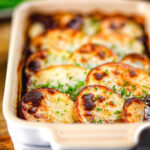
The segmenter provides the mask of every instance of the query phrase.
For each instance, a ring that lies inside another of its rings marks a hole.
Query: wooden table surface
[[[10,27],[10,21],[4,21],[6,22],[2,21],[4,22],[0,22],[0,150],[14,150],[12,142],[10,136],[9,136],[6,124],[4,117],[2,113],[2,107],[3,95],[5,79],[6,70],[7,60],[8,49],[9,43]]]

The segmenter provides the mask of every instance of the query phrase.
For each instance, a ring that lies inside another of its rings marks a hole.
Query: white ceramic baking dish
[[[103,149],[105,148],[110,149],[128,149],[134,147],[138,142],[139,136],[142,130],[146,128],[150,127],[150,123],[148,122],[139,123],[131,124],[103,124],[99,125],[93,124],[56,124],[38,123],[28,122],[17,117],[16,112],[18,84],[18,74],[17,70],[21,57],[25,41],[25,33],[26,27],[28,22],[27,19],[30,14],[35,12],[46,13],[51,13],[55,11],[70,11],[83,13],[87,13],[95,10],[99,10],[105,13],[109,13],[120,12],[121,14],[134,15],[139,15],[145,17],[145,27],[147,31],[150,41],[150,4],[146,3],[146,2],[110,0],[109,1],[105,0],[77,0],[73,1],[69,0],[52,0],[48,1],[38,1],[28,2],[20,5],[15,11],[13,17],[12,30],[7,72],[3,108],[4,115],[6,119],[9,132],[13,141],[16,150],[30,150],[28,149],[35,150],[33,149],[40,150],[50,149],[50,144],[53,149]]]

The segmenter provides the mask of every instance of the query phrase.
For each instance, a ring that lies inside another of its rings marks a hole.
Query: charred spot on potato
[[[36,72],[40,70],[40,64],[38,60],[33,60],[35,61],[31,61],[28,66],[28,68],[34,72]]]
[[[94,95],[92,94],[86,94],[82,96],[83,100],[83,106],[84,106],[86,110],[92,110],[95,106],[95,104],[93,100],[94,99]]]
[[[78,30],[81,26],[83,23],[83,19],[81,15],[78,15],[70,21],[67,25],[67,27],[71,28],[75,30]]]
[[[80,49],[79,52],[82,53],[89,53],[90,51],[88,49],[84,48],[82,49]]]
[[[137,75],[135,70],[130,70],[129,73],[131,77],[135,77]]]
[[[134,122],[140,122],[144,120],[144,114],[145,104],[140,100],[136,97],[132,97],[134,98],[130,98],[125,101],[123,108],[123,119],[127,122],[133,123]]]
[[[96,80],[101,80],[105,75],[106,77],[106,73],[101,73],[103,74],[98,73],[94,73],[94,76]]]
[[[40,58],[43,59],[47,57],[46,53],[41,53]]]
[[[86,111],[85,116],[92,116],[92,115],[90,111]]]
[[[38,91],[34,90],[31,91],[25,94],[25,96],[23,98],[23,102],[25,103],[32,102],[32,104],[35,108],[36,107],[40,106],[41,99],[42,100],[44,97],[42,93]]]
[[[125,22],[122,22],[118,24],[119,23],[113,22],[110,24],[110,28],[114,30],[116,30],[122,28],[125,24]]]
[[[115,105],[114,101],[110,101],[109,104],[111,106],[115,106]]]
[[[116,70],[112,72],[116,75],[119,75],[119,72]]]
[[[33,107],[29,109],[28,108],[28,113],[32,114],[36,112],[37,108],[38,107]]]
[[[101,103],[106,99],[104,96],[97,96],[98,101]]]
[[[98,55],[101,59],[105,58],[106,54],[105,52],[101,51],[100,52],[99,50]]]
[[[35,114],[34,117],[36,118],[40,118],[42,116],[38,114]]]
[[[48,88],[48,92],[51,94],[55,94],[55,90],[51,88]]]
[[[143,36],[137,38],[141,43],[145,44],[146,42],[146,38]]]
[[[119,117],[121,115],[123,106],[123,99],[119,94],[115,93],[113,93],[113,91],[105,86],[97,85],[91,85],[82,89],[77,99],[77,111],[81,122],[89,122],[93,123],[93,121],[96,123],[100,120],[105,122],[106,121],[118,120],[118,115]],[[87,107],[88,109],[88,110],[84,108]],[[112,93],[110,96],[110,92]],[[84,105],[87,104],[87,106]],[[90,92],[89,90],[90,88]],[[91,93],[88,93],[89,92]],[[119,115],[118,114],[119,112]]]

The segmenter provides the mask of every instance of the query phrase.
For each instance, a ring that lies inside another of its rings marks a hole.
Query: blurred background
[[[2,105],[3,95],[5,79],[6,72],[7,60],[9,44],[10,33],[11,23],[11,16],[14,9],[17,5],[26,0],[0,0],[0,150],[14,150],[13,147],[13,143],[12,145],[11,139],[8,133],[6,123],[3,116],[2,111]]]
[[[4,87],[6,71],[7,62],[7,58],[9,45],[10,32],[11,24],[11,16],[14,9],[18,4],[24,1],[30,1],[28,0],[0,0],[0,150],[14,150],[13,147],[13,143],[12,145],[11,139],[8,133],[5,120],[4,119],[2,112],[2,104]],[[145,138],[149,141],[150,137],[150,131],[145,131],[142,135],[141,147],[138,146],[137,149],[140,150],[150,150],[149,142],[148,142],[147,142],[143,139]],[[145,136],[146,134],[146,137]]]

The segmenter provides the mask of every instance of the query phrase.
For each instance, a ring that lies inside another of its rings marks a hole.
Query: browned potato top
[[[144,18],[133,16],[126,16],[118,14],[107,15],[96,11],[88,14],[84,13],[82,14],[75,12],[56,12],[52,14],[32,14],[29,18],[29,24],[27,32],[27,39],[25,47],[26,54],[22,59],[26,61],[22,63],[23,72],[19,72],[19,76],[22,75],[22,81],[23,85],[20,84],[23,90],[21,95],[22,99],[19,106],[20,106],[21,117],[27,120],[32,121],[55,123],[72,123],[76,122],[87,123],[91,123],[140,122],[144,120],[150,120],[150,74],[149,76],[150,63],[149,59],[145,55],[148,48],[147,42],[147,38],[144,27]]]
[[[140,96],[138,97],[144,96],[150,94],[150,78],[149,74],[140,69],[132,67],[132,66],[126,64],[118,63],[108,63],[99,66],[91,70],[88,75],[86,81],[86,85],[103,85],[108,87],[121,94],[125,99],[131,97],[135,97]]]
[[[134,98],[130,98],[125,101],[124,104],[123,108],[123,112],[122,115],[123,113],[123,118],[125,122],[133,123],[136,122],[140,122],[144,120],[144,109],[146,105],[142,101],[135,97]]]
[[[121,114],[124,101],[122,97],[118,94],[114,92],[110,89],[104,86],[96,85],[91,85],[93,86],[88,86],[82,89],[82,90],[77,98],[76,107],[77,109],[77,113],[81,122],[84,123],[90,122],[101,123],[117,121],[117,120],[121,119]]]
[[[74,52],[72,54],[68,59],[67,62],[68,64],[72,64],[82,66],[88,69],[91,69],[101,64],[103,64],[107,62],[116,62],[118,59],[117,55],[110,49],[102,45],[98,45],[90,43],[84,45]]]
[[[150,63],[149,58],[145,55],[136,53],[132,53],[127,55],[120,61],[123,63],[131,65],[138,68],[142,69],[147,72],[150,72]]]
[[[100,25],[100,33],[103,33],[108,34],[113,33],[126,34],[131,36],[132,37],[142,37],[144,33],[143,32],[141,26],[135,22],[128,19],[124,17],[119,16],[115,16],[113,17],[109,17],[103,20]]]
[[[24,95],[21,102],[21,109],[22,117],[27,120],[31,121],[44,122],[63,123],[73,123],[74,110],[73,112],[74,104],[72,100],[71,100],[67,94],[59,92],[59,91],[54,89],[48,88],[41,88],[33,90],[32,90]]]

